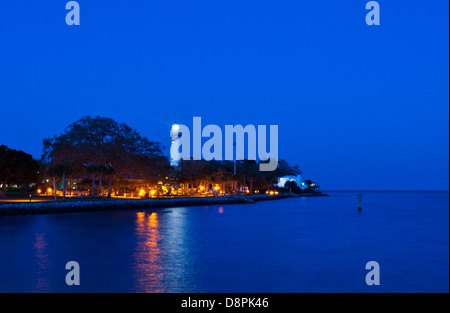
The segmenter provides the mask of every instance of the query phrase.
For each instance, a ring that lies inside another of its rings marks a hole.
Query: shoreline
[[[257,202],[299,197],[306,197],[329,196],[326,194],[316,193],[314,194],[302,194],[256,195],[241,196],[240,195],[209,197],[190,197],[180,198],[158,199],[90,199],[63,201],[58,201],[23,203],[8,203],[0,204],[0,216],[9,216],[35,214],[52,214],[101,211],[114,210],[141,209],[147,209],[168,208],[182,206],[193,206],[231,204],[249,204]]]

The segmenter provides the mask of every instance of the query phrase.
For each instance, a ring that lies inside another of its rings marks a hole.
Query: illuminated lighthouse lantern
[[[171,141],[171,165],[173,166],[177,166],[179,161],[181,158],[180,151],[179,153],[178,149],[172,149],[172,148],[174,145],[176,139],[180,137],[180,129],[179,125],[175,122],[172,126],[170,133]]]

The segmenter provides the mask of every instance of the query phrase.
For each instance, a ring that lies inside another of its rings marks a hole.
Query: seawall
[[[82,212],[112,210],[137,209],[145,209],[192,206],[214,205],[227,204],[242,204],[253,203],[257,201],[275,200],[293,197],[298,197],[299,195],[290,194],[268,195],[259,195],[241,196],[237,195],[229,196],[205,197],[170,198],[166,199],[87,199],[59,201],[50,201],[26,203],[6,203],[0,204],[0,216],[5,216],[31,214],[44,214],[63,213]],[[324,194],[303,195],[302,196],[319,196]]]

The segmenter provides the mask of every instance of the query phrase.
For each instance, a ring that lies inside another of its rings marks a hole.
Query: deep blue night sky
[[[65,1],[30,1],[4,1],[0,6],[0,106],[1,122],[0,143],[40,158],[42,139],[61,133],[67,125],[86,115],[108,116],[132,126],[151,139],[170,145],[169,129],[173,121],[191,126],[193,116],[201,116],[204,124],[255,124],[279,124],[279,156],[302,168],[305,177],[319,182],[323,189],[448,189],[449,181],[449,27],[449,1],[379,1],[381,9],[381,25],[368,27],[365,22],[365,1],[253,1],[248,0],[206,1],[115,1],[78,0],[81,10],[81,26],[65,25]]]

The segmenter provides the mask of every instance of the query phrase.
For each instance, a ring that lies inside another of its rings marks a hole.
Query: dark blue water
[[[449,192],[363,192],[363,212],[357,212],[357,192],[332,192],[329,197],[300,198],[260,202],[256,204],[162,209],[149,211],[142,210],[4,217],[0,217],[0,292],[449,292]],[[67,286],[65,264],[69,261],[76,261],[80,264],[81,286]],[[377,261],[380,265],[380,286],[367,286],[365,280],[368,271],[364,268],[368,261]]]

